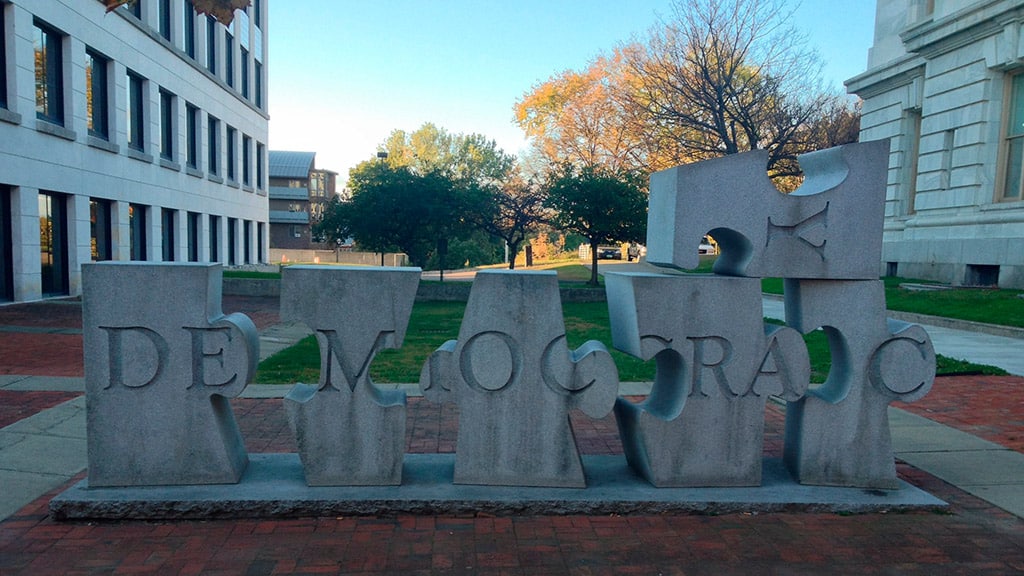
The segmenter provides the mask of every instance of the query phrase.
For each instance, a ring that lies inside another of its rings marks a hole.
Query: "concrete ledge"
[[[307,487],[298,454],[250,454],[250,465],[238,485],[138,487],[90,489],[85,479],[51,500],[50,513],[56,520],[87,519],[194,519],[399,514],[448,514],[483,513],[512,515],[621,514],[656,514],[666,512],[710,514],[740,512],[809,511],[854,512],[943,508],[948,504],[902,481],[898,490],[886,491],[845,488],[801,486],[792,480],[779,459],[765,459],[762,486],[749,488],[657,489],[631,472],[622,456],[583,456],[588,485],[587,489],[472,486],[452,484],[455,454],[405,454],[402,486],[368,487]]]

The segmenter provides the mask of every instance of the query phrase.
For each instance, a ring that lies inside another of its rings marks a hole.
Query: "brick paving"
[[[43,391],[18,391],[0,390],[0,429],[25,418],[74,398],[82,394],[71,392]]]
[[[449,516],[335,517],[280,520],[229,520],[194,522],[54,522],[47,517],[47,502],[59,490],[40,498],[0,524],[0,575],[93,574],[334,574],[398,575],[413,574],[567,574],[585,576],[600,574],[1024,574],[1024,521],[904,463],[896,464],[900,477],[951,503],[949,511],[859,514],[797,513],[698,515],[453,517]],[[938,379],[929,397],[904,408],[1019,450],[1024,407],[1020,401],[1024,378],[962,377]],[[232,403],[248,449],[253,452],[294,452],[294,445],[280,399],[236,399]],[[409,452],[452,452],[455,446],[458,410],[453,406],[436,407],[420,399],[410,399],[407,442]],[[621,450],[612,417],[593,421],[574,413],[573,420],[580,451],[590,454],[618,454]],[[44,409],[62,393],[0,392],[1,416]],[[781,454],[783,409],[771,403],[766,412],[765,453]],[[276,323],[276,308],[263,299],[223,306],[229,312],[252,305],[257,326]],[[0,332],[0,366],[7,367],[4,347],[24,344],[25,333]],[[49,354],[51,371],[60,371],[68,361],[65,354]],[[0,307],[0,326],[8,323]]]
[[[932,420],[988,440],[1020,452],[1024,452],[1024,378],[1012,376],[973,376],[952,376],[938,378],[929,394],[924,398],[912,403],[894,403],[894,405]]]

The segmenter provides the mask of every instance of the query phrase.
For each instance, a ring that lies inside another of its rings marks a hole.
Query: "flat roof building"
[[[0,301],[25,301],[80,293],[80,264],[94,260],[115,260],[217,262],[232,265],[267,261],[269,236],[267,184],[267,0],[255,0],[227,27],[194,11],[191,0],[141,0],[108,13],[99,0],[0,0]]]

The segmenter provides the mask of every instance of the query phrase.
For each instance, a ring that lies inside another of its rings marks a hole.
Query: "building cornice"
[[[925,59],[915,54],[909,54],[896,60],[888,62],[884,65],[869,70],[845,81],[845,85],[849,93],[855,94],[864,99],[874,96],[911,83],[917,78],[923,77],[924,73]]]
[[[900,37],[907,52],[918,54],[928,60],[1003,32],[1010,25],[1019,25],[1024,17],[1024,0],[988,0],[962,9],[938,19],[926,21],[910,27],[901,33]]]

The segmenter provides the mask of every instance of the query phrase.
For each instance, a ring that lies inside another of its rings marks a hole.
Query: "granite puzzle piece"
[[[722,250],[713,268],[716,274],[736,276],[835,279],[877,279],[880,267],[884,206],[889,145],[887,140],[845,145],[798,156],[806,177],[802,186],[791,194],[780,194],[766,175],[768,152],[760,150],[685,165],[652,174],[650,182],[647,261],[657,265],[691,269],[699,264],[697,248],[704,234],[712,235]]]
[[[481,271],[476,275],[457,340],[448,341],[430,356],[421,373],[420,388],[430,402],[456,402],[460,410],[454,481],[460,484],[566,487],[585,487],[584,472],[569,419],[569,410],[576,408],[597,419],[610,413],[618,393],[617,371],[612,359],[602,344],[591,340],[572,352],[567,345],[556,274],[552,272]]]
[[[315,332],[320,347],[321,367],[319,385],[296,384],[283,400],[296,441],[309,486],[353,485],[401,485],[406,425],[406,396],[404,391],[379,389],[371,380],[369,370],[372,360],[381,349],[400,347],[403,342],[421,273],[420,268],[383,268],[328,266],[290,266],[283,271],[281,299],[282,320],[303,322]]]
[[[895,400],[910,402],[923,397],[931,388],[935,374],[935,355],[930,338],[922,327],[885,318],[885,295],[882,281],[785,280],[786,323],[805,333],[823,326],[829,339],[832,365],[827,381],[819,387],[810,389],[804,398],[787,404],[784,459],[792,474],[802,484],[827,485],[890,489],[898,487],[888,419],[888,404]]]
[[[221,267],[215,264],[164,264],[131,262],[83,263],[83,339],[85,366],[89,486],[102,487],[237,483],[249,461],[228,400],[240,393],[254,373],[258,356],[258,341],[254,324],[243,314],[221,314]]]
[[[799,399],[806,388],[810,371],[807,351],[800,334],[792,329],[762,323],[761,280],[751,278],[605,273],[613,341],[616,348],[644,360],[656,359],[656,376],[648,400],[638,404],[621,397],[616,400],[615,412],[626,457],[631,467],[657,487],[758,486],[761,482],[765,406],[769,395],[778,395],[787,400]]]

